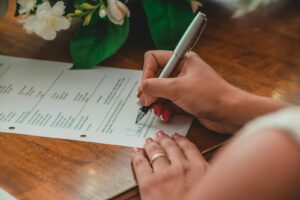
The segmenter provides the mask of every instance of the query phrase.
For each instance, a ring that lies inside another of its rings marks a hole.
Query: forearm
[[[232,88],[230,92],[224,98],[224,104],[223,118],[222,120],[224,124],[233,127],[237,130],[239,129],[248,122],[255,118],[265,114],[270,113],[283,108],[290,106],[292,106],[288,103],[276,100],[266,97],[258,96],[241,90],[237,88]]]
[[[221,199],[225,200],[240,199],[254,199],[258,200],[269,199],[299,199],[299,194],[300,174],[299,169],[300,165],[299,152],[299,146],[294,142],[290,136],[280,131],[274,130],[265,130],[260,133],[247,136],[241,135],[222,150],[211,163],[211,167],[205,176],[195,186],[193,191],[189,199],[204,199],[208,200]]]

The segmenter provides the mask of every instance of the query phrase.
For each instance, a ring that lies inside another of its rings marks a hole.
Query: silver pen
[[[198,13],[194,18],[180,40],[175,49],[171,57],[164,68],[160,74],[158,78],[166,78],[170,76],[176,67],[184,57],[186,53],[192,49],[199,39],[205,27],[207,20],[206,15],[200,12],[198,12]],[[137,123],[146,115],[149,110],[151,106],[142,106],[139,110],[136,120],[136,124]]]

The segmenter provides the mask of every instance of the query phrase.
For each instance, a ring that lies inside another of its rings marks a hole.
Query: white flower
[[[99,10],[99,14],[100,18],[104,18],[107,14],[105,5],[101,5],[100,9]]]
[[[34,6],[35,7],[37,0],[17,0],[17,3],[20,5],[19,14],[29,14],[32,9],[33,11]]]
[[[58,1],[52,8],[48,1],[47,1],[37,6],[39,7],[37,7],[36,15],[32,15],[24,19],[21,19],[20,22],[24,24],[23,27],[28,33],[32,33],[33,32],[37,34],[39,36],[46,40],[52,40],[57,36],[56,32],[62,30],[68,29],[70,26],[70,22],[67,18],[63,16],[65,7],[63,1]]]
[[[124,18],[125,16],[129,17],[130,16],[130,12],[129,10],[124,3],[118,0],[108,0],[107,3],[107,15],[110,21],[113,23],[118,25],[122,25],[124,22]]]
[[[264,6],[276,1],[278,0],[254,0],[250,1],[242,0],[237,3],[238,7],[233,16],[235,18],[240,17],[246,14],[254,11],[261,6]]]
[[[279,0],[215,0],[213,1],[218,1],[222,3],[223,3],[229,7],[234,9],[235,11],[233,18],[241,17],[242,16],[248,13],[252,12],[262,6],[264,6],[270,4],[270,3],[278,1]]]
[[[196,0],[192,0],[191,3],[191,7],[194,14],[199,8],[200,7],[203,5],[198,1]]]

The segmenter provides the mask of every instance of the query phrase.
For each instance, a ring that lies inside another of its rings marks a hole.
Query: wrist
[[[237,107],[242,107],[241,103],[243,102],[244,97],[247,93],[229,84],[224,84],[222,88],[218,92],[214,92],[215,94],[213,98],[208,102],[211,102],[204,107],[200,105],[199,111],[197,115],[197,120],[209,129],[222,133],[232,133],[240,128],[240,122],[236,122],[236,118],[238,118],[234,115],[244,114],[237,110]]]
[[[233,87],[227,95],[225,96],[223,101],[225,105],[224,106],[226,109],[223,115],[223,119],[225,124],[229,126],[235,127],[237,130],[243,126],[248,122],[259,116],[276,111],[277,110],[290,106],[290,105],[284,102],[275,100],[268,97],[259,96],[254,94],[249,93],[238,88]]]
[[[218,120],[223,126],[224,127],[230,127],[230,132],[234,132],[240,128],[243,124],[244,119],[241,119],[242,115],[244,115],[245,110],[243,109],[248,106],[246,105],[245,104],[245,99],[247,99],[250,94],[242,90],[231,85],[229,85],[229,86],[222,94],[220,101],[219,111],[217,111],[221,114],[218,116]]]

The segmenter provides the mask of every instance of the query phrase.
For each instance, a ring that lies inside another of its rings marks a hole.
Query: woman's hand
[[[144,106],[152,105],[155,115],[159,116],[163,121],[168,121],[174,113],[183,111],[192,115],[206,127],[214,131],[222,133],[232,133],[238,129],[250,120],[258,116],[278,109],[287,106],[286,103],[275,101],[271,99],[254,95],[241,90],[233,86],[227,82],[221,77],[206,63],[196,54],[192,52],[188,53],[175,71],[172,77],[160,79],[156,78],[173,53],[169,51],[149,51],[145,54],[144,63],[144,68],[142,80],[142,84],[139,89],[138,95],[140,104]]]
[[[162,199],[179,200],[186,199],[186,195],[187,195],[210,167],[195,145],[186,138],[175,133],[171,138],[167,135],[160,131],[159,131],[155,139],[147,139],[144,148],[146,150],[138,149],[135,150],[132,156],[132,160],[133,166],[140,191],[141,199],[145,200]],[[155,160],[154,155],[159,155]],[[151,166],[150,161],[154,158]]]
[[[207,64],[196,54],[192,52],[188,53],[177,69],[173,77],[160,79],[156,78],[159,72],[165,65],[173,53],[169,51],[150,51],[145,54],[144,67],[144,71],[142,79],[142,84],[139,90],[140,104],[145,106],[149,106],[158,98],[166,99],[169,101],[159,101],[152,105],[155,114],[165,121],[168,121],[173,113],[176,112],[184,111],[194,116],[206,127],[215,131],[222,132],[227,132],[234,128],[222,123],[226,107],[227,99],[236,92],[235,88],[228,83],[223,79]]]

